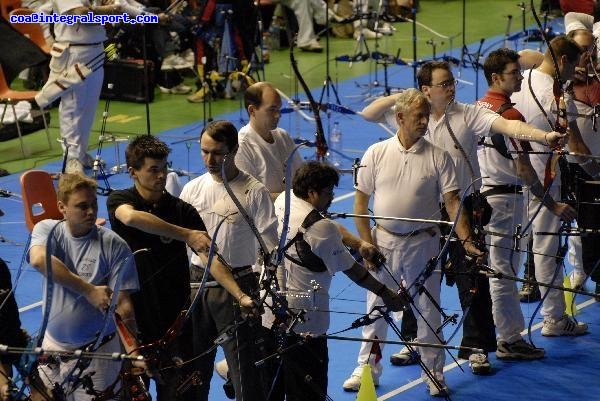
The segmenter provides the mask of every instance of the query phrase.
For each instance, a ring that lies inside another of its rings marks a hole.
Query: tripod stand
[[[465,45],[463,50],[466,57],[468,61],[473,68],[475,72],[475,100],[479,99],[478,91],[479,89],[479,76],[478,72],[482,65],[479,60],[482,56],[482,47],[485,40],[484,38],[481,38],[478,49],[475,53],[469,53]],[[463,58],[463,66],[467,63]]]
[[[330,101],[330,89],[334,93],[337,104],[341,104],[338,92],[332,79],[330,73],[329,60],[330,62],[330,29],[329,12],[329,8],[326,4],[326,15],[325,22],[326,20],[325,31],[325,50],[326,62],[325,67],[326,75],[321,93],[319,99],[319,104],[322,104],[324,95],[327,94],[327,103],[331,102]],[[329,118],[329,112],[328,115]]]

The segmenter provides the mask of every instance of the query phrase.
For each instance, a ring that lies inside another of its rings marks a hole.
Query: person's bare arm
[[[529,189],[533,195],[539,199],[543,199],[543,204],[555,215],[566,221],[572,221],[576,216],[576,211],[569,205],[561,202],[557,202],[550,196],[544,196],[545,191],[533,167],[527,154],[520,154],[518,158],[515,160],[517,168],[517,175],[521,178],[523,182]]]
[[[387,287],[372,276],[364,267],[355,262],[351,268],[343,271],[343,273],[359,286],[368,290],[381,297],[385,305],[393,311],[399,311],[405,309],[408,305],[407,301],[396,292]]]
[[[56,257],[52,256],[52,273],[53,281],[74,292],[81,295],[91,304],[96,308],[102,311],[106,309],[110,304],[110,300],[112,291],[107,285],[96,286],[84,280],[76,274],[70,271],[66,265]],[[30,264],[44,275],[47,275],[46,258],[46,247],[41,245],[35,245],[30,248],[29,255]]]
[[[382,254],[376,246],[368,242],[363,240],[357,236],[353,234],[346,228],[341,224],[335,223],[339,230],[342,235],[342,242],[347,246],[356,251],[366,260],[371,263],[375,264],[379,264],[385,259]]]
[[[256,305],[250,296],[243,292],[235,280],[229,268],[222,263],[217,257],[213,257],[210,269],[210,273],[216,281],[238,301],[242,309],[245,313],[252,314],[256,313]],[[197,254],[205,265],[208,263],[206,254]]]
[[[354,220],[360,239],[369,243],[373,244],[369,219],[365,218],[354,218]],[[370,196],[357,189],[355,193],[354,212],[355,214],[368,215],[368,207]]]
[[[509,120],[502,117],[497,117],[491,125],[491,132],[505,135],[519,140],[534,141],[552,147],[560,147],[566,135],[555,131],[547,132],[537,128],[531,125],[518,120]]]
[[[175,225],[167,222],[152,214],[144,211],[135,210],[133,206],[128,204],[124,204],[117,207],[115,211],[115,217],[125,225],[147,233],[171,238],[180,241],[185,242],[189,247],[198,252],[205,252],[210,246],[211,241],[206,231],[193,230]]]
[[[385,114],[394,106],[396,101],[399,94],[392,95],[378,98],[365,107],[362,111],[358,112],[365,120],[372,122],[385,122]]]
[[[465,213],[465,209],[463,208],[458,219],[456,219],[461,202],[457,190],[443,193],[443,198],[447,212],[451,220],[456,222],[455,231],[465,250],[469,255],[483,256],[484,253],[475,246],[472,240],[472,231]]]

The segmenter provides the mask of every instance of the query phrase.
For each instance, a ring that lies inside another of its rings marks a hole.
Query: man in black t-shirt
[[[112,192],[107,201],[107,206],[112,229],[122,237],[134,251],[148,247],[148,252],[141,252],[136,255],[136,263],[140,284],[140,291],[132,296],[142,343],[147,344],[161,339],[189,303],[190,295],[189,264],[186,245],[196,252],[202,254],[208,251],[210,240],[206,232],[206,228],[195,208],[165,191],[167,171],[167,157],[170,151],[165,143],[152,136],[140,136],[130,143],[126,150],[126,160],[129,173],[135,182],[133,188]],[[193,400],[193,392],[188,392],[181,396],[177,393],[177,388],[188,373],[185,369],[167,369],[160,373],[164,383],[157,383],[157,401]],[[178,356],[185,361],[190,359],[192,339],[191,326],[185,325],[180,336],[167,345],[166,350],[159,355],[164,367],[173,365],[173,357]],[[236,299],[245,298],[242,307],[252,309],[253,303],[249,297],[245,297],[228,270],[219,261],[211,265],[211,273]]]
[[[27,332],[22,329],[17,305],[12,288],[11,275],[5,261],[0,258],[0,344],[12,347],[18,347],[23,348],[27,347],[29,339]],[[13,375],[12,366],[18,366],[20,355],[0,354],[0,400],[6,400],[10,399],[9,392]],[[40,390],[45,392],[45,387],[37,374],[37,369],[33,366],[29,379],[29,383],[32,397],[42,397]],[[19,372],[23,375],[27,372]]]

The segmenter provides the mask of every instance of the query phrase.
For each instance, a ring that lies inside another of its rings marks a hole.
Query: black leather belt
[[[481,194],[485,196],[490,196],[504,194],[522,194],[522,185],[485,185],[484,188],[491,188],[484,190]]]
[[[76,43],[71,43],[68,45],[78,47],[93,46],[97,46],[103,44],[103,42],[97,42],[93,43],[80,43],[82,44]]]

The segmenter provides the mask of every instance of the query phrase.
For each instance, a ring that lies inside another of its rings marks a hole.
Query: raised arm
[[[499,133],[519,140],[534,141],[552,147],[559,147],[566,135],[555,131],[547,132],[524,122],[516,120],[510,120],[500,117],[495,119],[491,126],[492,133]]]
[[[385,114],[395,105],[398,94],[392,95],[378,98],[365,107],[365,108],[357,114],[361,115],[365,120],[372,122],[385,122]]]

